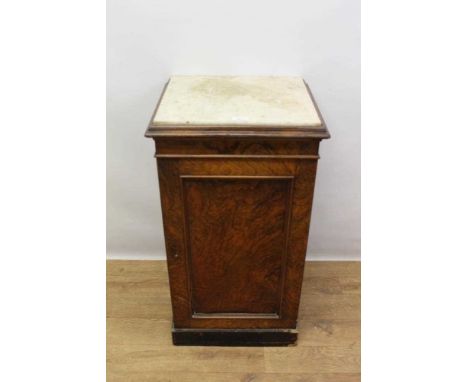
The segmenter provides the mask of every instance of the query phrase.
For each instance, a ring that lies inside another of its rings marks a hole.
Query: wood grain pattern
[[[295,328],[297,317],[307,243],[317,160],[305,160],[285,159],[272,161],[267,159],[248,160],[242,159],[158,159],[158,168],[168,264],[171,283],[171,295],[173,300],[174,324],[175,328],[265,328]],[[270,181],[256,184],[259,192],[254,200],[250,194],[250,207],[245,208],[244,197],[248,197],[239,185],[225,184],[219,191],[212,182],[201,194],[188,200],[184,199],[183,180],[188,177],[286,178],[293,179],[289,202],[274,202],[278,194],[283,200],[286,196],[285,187]],[[190,275],[194,272],[205,279],[199,282],[205,292],[205,297],[197,290],[198,301],[212,306],[201,306],[207,312],[253,313],[273,313],[277,295],[276,286],[281,283],[281,302],[279,319],[245,317],[241,319],[221,317],[214,318],[194,316]],[[212,222],[205,218],[196,229],[198,240],[192,242],[184,214],[189,210],[214,197],[221,192],[225,200],[231,200],[232,204],[226,204],[226,209],[216,208],[217,214],[211,214]],[[230,268],[227,273],[224,259],[215,262],[216,253],[228,261],[237,250],[245,253],[237,258],[245,259],[239,266]],[[237,217],[241,223],[234,226],[219,224],[224,210],[228,222],[233,211],[238,211]],[[250,272],[249,277],[255,287],[245,297],[247,282],[244,273],[255,268],[257,272]],[[229,285],[222,287],[221,281],[227,278],[228,284],[246,286],[240,289],[234,288],[225,294]],[[266,199],[259,194],[267,195],[277,206],[273,208],[262,207]],[[262,263],[271,277],[272,283],[265,282],[264,269],[254,266],[258,262]],[[195,264],[191,261],[190,253],[194,248],[197,255]],[[267,263],[281,256],[282,260],[280,271],[277,262]],[[247,248],[257,248],[254,255],[246,253]],[[277,217],[286,215],[286,204],[290,215],[288,219]],[[210,278],[209,273],[216,273],[221,279]],[[241,301],[250,301],[249,305],[239,305]],[[256,295],[265,298],[263,307],[261,300]],[[213,302],[208,299],[208,293],[214,298]],[[234,312],[234,306],[230,302],[237,305],[238,311]],[[285,221],[289,221],[288,226],[284,227]],[[221,300],[225,303],[225,307],[220,305]],[[281,282],[277,278],[281,272]],[[256,212],[255,216],[247,210]],[[279,255],[284,249],[285,255]]]
[[[285,248],[289,223],[291,191],[293,177],[220,177],[183,177],[183,188],[185,199],[187,233],[189,242],[192,310],[195,313],[267,313],[280,314]]]
[[[240,155],[244,156],[259,155],[268,155],[272,156],[287,155],[318,155],[319,144],[319,140],[281,139],[272,139],[246,138],[242,139],[224,138],[219,138],[215,140],[206,138],[191,139],[186,137],[175,140],[161,138],[157,140],[156,149],[156,155],[177,155],[182,153],[185,155]]]
[[[171,340],[171,316],[167,269],[164,261],[107,261],[107,378],[109,382],[135,381],[178,382],[190,381],[283,382],[360,382],[360,300],[348,304],[348,298],[360,297],[360,262],[306,262],[301,311],[310,311],[317,307],[313,316],[299,316],[299,339],[296,347],[276,348],[241,348],[173,347]],[[144,308],[139,308],[140,296],[148,296]],[[332,310],[342,312],[334,318],[329,318]],[[317,299],[322,302],[317,305],[313,302]]]
[[[314,373],[316,374],[307,373],[295,374],[283,373],[279,376],[275,374],[237,372],[213,372],[200,374],[196,372],[178,372],[168,371],[156,374],[150,371],[136,371],[131,373],[132,377],[128,377],[128,372],[124,371],[120,374],[113,373],[110,380],[116,382],[196,382],[202,380],[204,382],[360,382],[360,373]]]

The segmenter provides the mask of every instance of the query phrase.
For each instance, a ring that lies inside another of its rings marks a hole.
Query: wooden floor
[[[117,381],[224,382],[238,381],[247,382],[257,381],[306,382],[351,382],[360,381],[360,262],[308,262],[306,267],[298,325],[299,333],[298,345],[294,347],[271,348],[233,347],[189,347],[173,346],[171,342],[171,310],[166,265],[164,261],[107,261],[107,381],[112,382]]]

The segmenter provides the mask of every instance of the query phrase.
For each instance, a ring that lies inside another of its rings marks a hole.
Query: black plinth
[[[288,346],[295,345],[297,340],[297,331],[290,329],[179,329],[173,328],[172,333],[173,344],[185,346]]]

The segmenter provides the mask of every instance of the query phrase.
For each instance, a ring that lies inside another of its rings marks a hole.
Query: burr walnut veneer
[[[145,135],[154,139],[155,143],[173,313],[173,342],[177,345],[210,345],[275,346],[293,344],[297,339],[296,323],[300,298],[320,140],[330,137],[306,84],[298,77],[243,77],[175,76],[168,82]]]

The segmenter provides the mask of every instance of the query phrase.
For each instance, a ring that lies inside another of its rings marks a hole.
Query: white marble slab
[[[173,76],[170,80],[153,121],[154,125],[166,126],[177,125],[224,126],[286,126],[317,127],[322,125],[320,119],[303,81],[300,77],[216,76]]]

